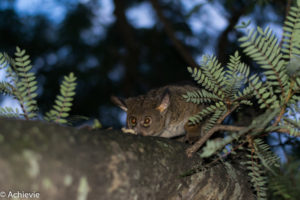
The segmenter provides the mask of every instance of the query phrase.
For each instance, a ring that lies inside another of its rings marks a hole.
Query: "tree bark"
[[[73,128],[33,121],[23,121],[2,119],[0,133],[0,195],[7,195],[11,194],[20,195],[26,193],[40,194],[39,199],[48,200],[56,199],[93,200],[97,199],[110,200],[123,200],[140,199],[145,200],[176,199],[205,199],[222,200],[229,199],[233,200],[238,199],[244,200],[256,199],[250,188],[250,184],[247,180],[247,175],[238,164],[230,163],[216,163],[208,168],[204,168],[191,175],[185,176],[180,176],[187,173],[192,169],[202,167],[202,160],[196,155],[189,159],[185,153],[186,145],[169,139],[154,137],[145,137],[125,134],[115,130],[97,131],[80,130]]]

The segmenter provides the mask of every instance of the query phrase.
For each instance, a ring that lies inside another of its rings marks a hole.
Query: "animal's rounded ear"
[[[111,96],[111,100],[114,104],[118,106],[123,110],[126,112],[127,112],[128,108],[126,104],[124,99],[119,97],[113,96]]]
[[[159,113],[164,113],[166,111],[170,104],[170,93],[168,89],[166,89],[163,93],[160,103],[160,104],[155,108],[161,112]]]

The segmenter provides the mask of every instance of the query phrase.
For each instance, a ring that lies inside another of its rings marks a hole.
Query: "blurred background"
[[[242,51],[238,45],[237,39],[245,33],[234,27],[243,22],[251,21],[250,27],[260,26],[264,28],[269,25],[280,41],[282,30],[282,26],[288,7],[295,1],[277,0],[270,1],[228,0],[0,0],[0,51],[13,56],[16,46],[26,49],[32,60],[39,84],[38,105],[42,114],[50,109],[59,90],[59,85],[64,75],[74,72],[77,77],[78,84],[74,103],[71,115],[78,115],[99,119],[104,127],[119,127],[124,126],[125,114],[110,102],[110,95],[126,97],[142,94],[153,88],[169,84],[192,79],[187,71],[187,66],[196,66],[203,54],[216,55],[222,64],[226,65],[230,54],[237,50]],[[275,145],[291,149],[291,145],[295,146],[287,136],[278,137],[274,135],[270,140]],[[13,99],[6,97],[1,97],[2,105],[19,106]],[[250,62],[246,56],[242,55],[245,62],[251,65],[253,71],[259,70]],[[252,117],[258,114],[258,109],[253,109],[246,114]],[[238,118],[249,122],[248,116],[238,116]],[[284,150],[280,149],[283,160],[287,160]],[[2,72],[1,78],[5,78]]]
[[[233,27],[243,21],[251,20],[253,28],[257,25],[264,27],[268,25],[280,36],[287,5],[287,1],[214,0],[0,0],[0,51],[9,53],[12,57],[16,46],[26,49],[31,58],[38,77],[39,87],[38,103],[41,114],[50,109],[59,88],[59,84],[64,76],[73,71],[78,78],[77,93],[71,115],[81,115],[94,118],[98,118],[104,127],[116,126],[120,127],[124,121],[124,114],[109,101],[111,95],[127,97],[144,93],[150,89],[164,85],[188,80],[192,80],[187,71],[187,66],[196,66],[203,54],[216,55],[222,63],[226,64],[229,55],[234,53],[238,48],[237,38],[243,34]],[[8,98],[2,100],[2,105],[13,104]]]
[[[26,49],[32,60],[39,84],[38,95],[38,104],[40,113],[44,113],[50,109],[59,90],[59,85],[64,75],[74,72],[77,77],[78,84],[74,103],[71,115],[78,115],[98,119],[104,127],[119,127],[124,126],[125,114],[110,102],[110,95],[126,97],[142,94],[153,88],[169,84],[192,79],[187,71],[187,66],[197,66],[203,54],[216,55],[221,63],[225,66],[230,55],[239,50],[244,61],[249,64],[254,72],[259,70],[242,52],[237,41],[239,37],[245,34],[242,30],[235,29],[236,25],[251,20],[250,27],[260,26],[264,28],[269,25],[280,41],[282,33],[282,25],[289,6],[296,2],[291,0],[187,0],[0,0],[0,51],[13,56],[16,46]],[[299,140],[284,134],[273,133],[267,138],[269,142],[285,164],[282,176],[292,188],[297,188],[297,184],[300,180],[300,149]],[[237,113],[233,119],[239,124],[249,123],[251,118],[258,115],[260,111],[256,108],[243,112]],[[0,96],[1,106],[8,106],[17,107],[18,103],[8,97]],[[5,75],[0,71],[0,79],[4,79]],[[294,198],[300,196],[296,192]]]

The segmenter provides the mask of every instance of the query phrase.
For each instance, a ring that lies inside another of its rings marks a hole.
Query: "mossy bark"
[[[180,176],[196,166],[201,165],[200,158],[196,155],[190,159],[185,154],[186,144],[167,139],[155,137],[145,137],[126,134],[114,130],[100,131],[91,131],[83,130],[35,121],[23,121],[2,119],[0,131],[0,190],[7,195],[18,192],[22,193],[38,193],[40,199],[46,200],[50,199],[63,200],[69,199],[80,200],[90,199],[94,200],[98,199],[109,200],[153,199],[157,200],[164,199],[211,199],[216,200],[255,199],[246,178],[245,172],[239,168],[239,165],[232,164],[216,163],[211,167],[189,176],[182,177]]]

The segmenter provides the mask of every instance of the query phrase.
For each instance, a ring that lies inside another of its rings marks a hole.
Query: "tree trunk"
[[[102,200],[123,200],[139,199],[143,200],[152,199],[158,200],[163,199],[185,199],[206,200],[210,199],[231,200],[238,199],[245,200],[255,199],[245,173],[238,164],[216,163],[210,167],[188,176],[180,176],[187,173],[193,168],[201,166],[202,160],[196,155],[190,159],[185,154],[186,145],[169,139],[154,137],[145,137],[125,134],[115,130],[101,131],[94,131],[82,130],[34,121],[23,121],[2,119],[0,137],[0,197],[7,197],[18,196],[21,200],[26,195],[39,195],[38,199],[49,200],[65,200],[69,199],[78,200]]]
[[[116,24],[119,31],[118,32],[122,42],[125,48],[121,54],[121,61],[125,68],[124,83],[123,87],[124,91],[123,95],[128,96],[137,95],[133,93],[134,89],[139,87],[140,83],[139,78],[140,80],[138,65],[139,65],[140,53],[141,52],[140,45],[138,42],[138,38],[133,28],[127,20],[126,15],[126,2],[123,0],[114,0],[115,9],[114,14],[116,18]]]

